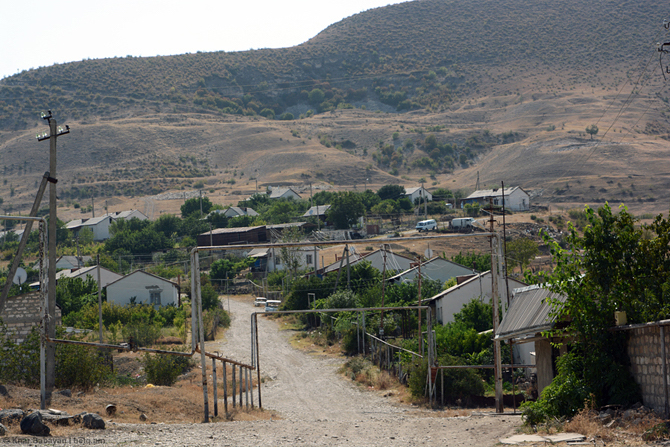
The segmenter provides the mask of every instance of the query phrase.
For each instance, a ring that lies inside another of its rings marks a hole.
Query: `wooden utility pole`
[[[382,282],[382,309],[385,304],[385,285],[386,263],[386,255],[385,244],[382,244],[383,261]],[[381,312],[380,327],[380,336],[384,336],[384,326],[383,322],[384,318],[384,313],[383,308]]]
[[[58,126],[49,109],[48,113],[42,113],[41,117],[48,122],[50,129],[49,135],[45,133],[37,136],[38,141],[50,140],[50,176],[48,180],[50,184],[50,198],[49,205],[50,209],[48,227],[48,309],[47,334],[49,338],[55,338],[56,275],[56,251],[57,229],[57,192],[56,188],[57,178],[57,137],[69,133],[69,125],[64,128]],[[45,400],[47,406],[51,404],[51,397],[55,383],[55,347],[53,343],[48,343],[46,349],[46,393]]]

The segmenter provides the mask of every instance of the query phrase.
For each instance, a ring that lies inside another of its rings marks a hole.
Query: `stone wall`
[[[665,411],[665,395],[663,383],[660,330],[660,326],[647,326],[632,329],[628,331],[628,353],[631,363],[630,370],[635,380],[640,386],[644,405],[663,415]],[[670,327],[665,327],[666,358],[670,358]]]
[[[13,339],[20,344],[27,336],[33,327],[40,325],[41,315],[41,297],[39,292],[31,292],[29,293],[8,298],[4,309],[0,315],[0,319],[8,329]],[[61,310],[56,306],[56,325],[61,324]]]

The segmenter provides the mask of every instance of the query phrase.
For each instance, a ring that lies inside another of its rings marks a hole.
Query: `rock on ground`
[[[50,429],[42,421],[42,416],[40,412],[34,412],[24,417],[20,424],[21,431],[26,434],[36,435],[41,436],[46,436],[50,434]]]

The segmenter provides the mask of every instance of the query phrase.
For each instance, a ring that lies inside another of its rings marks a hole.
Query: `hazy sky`
[[[0,21],[0,41],[3,45],[0,55],[0,78],[12,75],[23,70],[89,58],[166,55],[214,51],[236,51],[261,48],[277,48],[297,45],[314,36],[331,24],[349,16],[368,9],[402,2],[406,0],[196,0],[186,1],[164,0],[116,0],[112,1],[84,0],[45,1],[41,0],[10,0],[3,3]]]

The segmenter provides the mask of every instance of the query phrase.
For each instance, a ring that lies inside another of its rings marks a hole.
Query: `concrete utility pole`
[[[70,132],[69,126],[59,127],[50,110],[46,113],[42,113],[41,117],[48,122],[51,131],[37,136],[38,141],[50,140],[50,161],[49,178],[50,186],[49,195],[50,199],[49,204],[50,210],[48,227],[48,310],[47,333],[49,338],[55,338],[56,275],[57,207],[57,193],[56,189],[57,177],[56,163],[57,147],[57,137]],[[55,383],[55,347],[53,343],[48,343],[46,349],[46,397],[45,395],[46,405],[50,405],[51,397]]]

